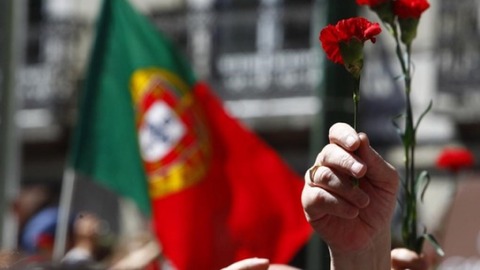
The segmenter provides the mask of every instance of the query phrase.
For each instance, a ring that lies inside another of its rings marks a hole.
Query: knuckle
[[[302,203],[305,213],[311,216],[320,211],[325,205],[327,201],[326,196],[324,190],[318,187],[311,187],[305,186],[305,189],[308,189],[308,192],[304,192],[301,197]]]
[[[321,165],[325,164],[326,156],[326,154],[325,154],[327,151],[327,147],[328,146],[324,147],[318,156],[317,155],[316,162],[317,164]]]
[[[325,195],[325,191],[324,193],[323,189],[318,189],[318,190],[315,194],[314,202],[316,203],[312,204],[316,207],[319,207],[324,205],[327,204],[327,197]]]
[[[324,183],[328,183],[332,178],[333,177],[333,173],[329,168],[325,167],[320,167],[317,171],[318,176],[317,176],[320,181],[320,182]]]
[[[346,168],[349,169],[353,166],[354,162],[350,157],[346,155],[342,155],[339,159],[339,164],[342,168]]]
[[[319,214],[318,211],[319,213],[318,207],[314,207],[313,205],[310,205],[304,208],[304,214],[308,222],[310,222],[316,219]]]

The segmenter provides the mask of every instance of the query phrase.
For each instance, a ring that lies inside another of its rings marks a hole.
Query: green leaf
[[[404,79],[405,77],[405,75],[403,74],[399,75],[398,75],[393,78],[394,81],[399,81]]]
[[[427,171],[423,170],[419,175],[416,182],[416,190],[420,190],[420,188],[423,184],[423,188],[421,189],[420,198],[421,202],[423,202],[424,195],[426,191],[431,179],[430,175]]]
[[[443,250],[438,242],[435,237],[431,234],[428,234],[426,233],[419,237],[422,238],[423,238],[429,242],[434,247],[436,252],[438,255],[443,257],[445,254]],[[422,241],[423,243],[423,240]]]
[[[415,131],[417,130],[420,124],[420,123],[426,114],[431,110],[433,103],[433,102],[434,101],[430,100],[429,104],[423,113],[422,113],[417,121],[416,125],[415,126]]]

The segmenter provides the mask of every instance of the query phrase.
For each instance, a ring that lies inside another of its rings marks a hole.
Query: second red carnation
[[[402,19],[411,18],[413,18],[418,19],[425,10],[429,8],[429,3],[425,0],[395,0],[394,3],[393,10],[395,15]]]
[[[374,7],[384,3],[388,1],[389,0],[356,0],[357,4],[360,5],[368,5],[370,7]]]
[[[463,168],[467,168],[474,165],[474,157],[472,153],[466,149],[462,148],[445,148],[441,153],[437,159],[436,164],[438,168],[447,169],[456,172]]]

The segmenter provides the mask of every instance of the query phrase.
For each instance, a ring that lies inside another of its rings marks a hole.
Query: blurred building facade
[[[315,95],[315,89],[321,76],[318,52],[312,44],[311,26],[313,13],[311,0],[297,1],[210,1],[206,0],[176,1],[154,1],[139,0],[131,2],[152,18],[159,28],[172,38],[187,56],[200,79],[206,80],[223,100],[232,113],[258,132],[285,132],[292,131],[298,136],[304,148],[308,150],[308,130],[313,116],[318,112],[319,103]],[[75,118],[76,95],[83,78],[83,72],[88,56],[95,19],[101,1],[69,1],[44,0],[40,1],[27,1],[26,12],[28,20],[26,28],[25,60],[19,73],[18,88],[21,93],[21,112],[19,116],[23,139],[26,145],[24,163],[33,167],[25,171],[25,178],[41,178],[39,169],[44,167],[45,178],[52,178],[62,164],[69,132]],[[45,152],[56,156],[51,159],[32,157],[36,153]]]
[[[325,23],[327,1],[259,0],[242,1],[228,0],[174,0],[164,1],[132,0],[133,4],[152,19],[160,29],[173,39],[187,56],[199,78],[207,81],[223,100],[230,112],[278,148],[297,170],[303,170],[308,159],[309,132],[315,115],[333,106],[340,110],[350,110],[350,100],[318,100],[322,80],[324,59],[317,40],[319,30]],[[23,164],[33,166],[24,171],[24,178],[52,177],[62,166],[70,129],[75,119],[76,95],[82,81],[100,1],[24,0],[25,34],[17,87],[21,97],[20,104],[21,110],[18,116],[24,147]],[[422,19],[419,38],[414,44],[415,64],[414,89],[422,89],[413,95],[416,111],[422,111],[431,98],[434,103],[433,113],[428,114],[419,132],[419,139],[428,142],[439,142],[458,137],[457,132],[475,125],[477,95],[475,90],[480,83],[475,72],[478,64],[476,45],[479,41],[477,13],[477,2],[470,0],[469,4],[455,4],[442,0],[436,0]],[[399,144],[390,119],[403,108],[401,85],[392,83],[391,79],[401,73],[391,52],[392,45],[388,35],[383,35],[375,46],[368,46],[366,74],[363,86],[362,126],[379,145]],[[36,153],[53,155],[52,159],[35,157]],[[474,137],[471,130],[464,135]],[[369,17],[373,13],[362,10]],[[456,129],[459,122],[462,129]],[[42,161],[36,165],[35,159]]]

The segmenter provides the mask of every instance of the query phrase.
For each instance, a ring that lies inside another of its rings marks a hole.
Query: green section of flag
[[[150,201],[147,188],[147,181],[140,155],[134,119],[134,105],[132,101],[129,86],[132,73],[138,69],[155,67],[169,70],[179,76],[190,85],[194,85],[195,79],[189,66],[171,44],[155,27],[146,17],[134,10],[126,0],[104,0],[98,23],[95,41],[79,106],[77,124],[74,131],[70,159],[70,165],[78,172],[106,186],[118,194],[133,199],[141,210],[146,214],[150,214]]]

